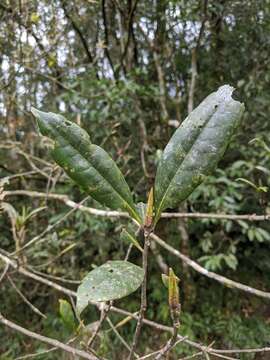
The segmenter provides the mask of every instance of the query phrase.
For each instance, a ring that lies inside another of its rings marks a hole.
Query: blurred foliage
[[[25,1],[1,0],[0,5],[0,87],[0,177],[10,177],[5,190],[24,190],[66,194],[77,203],[86,196],[50,160],[49,153],[52,143],[38,135],[34,119],[29,112],[31,105],[46,111],[63,112],[67,118],[83,126],[90,135],[92,142],[102,146],[110,153],[125,175],[136,201],[146,202],[146,195],[153,184],[156,167],[160,154],[178,124],[186,117],[191,96],[192,54],[196,48],[197,73],[194,95],[194,107],[208,94],[226,82],[238,88],[234,95],[246,103],[246,110],[242,124],[214,175],[210,177],[191,196],[183,208],[191,212],[242,214],[269,214],[270,158],[269,143],[270,123],[270,65],[269,58],[270,26],[270,0],[236,0],[208,2],[206,14],[203,1],[177,1],[173,0],[138,2],[133,16],[129,17],[132,1]],[[180,332],[208,345],[215,340],[215,348],[261,347],[269,345],[270,331],[269,302],[223,286],[188,269],[174,256],[159,249],[164,260],[180,279],[180,295],[182,308]],[[170,244],[185,253],[208,269],[263,290],[270,290],[270,267],[269,258],[270,222],[258,222],[204,219],[196,220],[161,219],[156,232]],[[33,245],[24,251],[22,261],[36,271],[68,280],[80,280],[93,268],[109,260],[124,258],[128,245],[119,238],[123,227],[133,234],[135,228],[124,219],[96,217],[82,211],[75,211]],[[45,335],[67,341],[72,335],[63,323],[59,314],[59,300],[63,295],[50,288],[14,273],[9,273],[15,283],[30,301],[48,317],[44,320],[37,316],[21,299],[6,279],[2,281],[0,295],[1,313],[16,323]],[[63,217],[70,210],[59,200],[22,196],[9,196],[4,199],[17,215],[15,231],[8,212],[2,210],[0,220],[0,247],[9,252],[15,251],[14,231],[21,246]],[[161,271],[155,257],[151,254],[148,317],[170,325],[166,291],[160,277]],[[0,326],[0,358],[5,360],[48,349],[45,345]],[[127,352],[106,323],[96,345],[100,354],[110,359],[126,359]],[[166,335],[145,326],[140,347],[145,351],[155,350],[168,339]],[[139,291],[116,303],[131,312],[137,311],[140,298]],[[120,333],[130,344],[135,327],[133,321],[119,328]],[[84,315],[85,323],[94,324],[100,316],[94,307]],[[45,360],[68,359],[67,355],[58,351],[42,355]],[[182,344],[175,351],[174,359],[181,354],[191,354],[192,350]],[[129,259],[140,265],[140,252],[134,248]],[[242,355],[243,359],[267,359],[266,355]],[[110,314],[113,324],[123,319],[119,315]],[[93,200],[89,199],[83,205],[100,208]],[[58,283],[75,290],[78,283]],[[187,242],[183,236],[183,227],[188,235]],[[205,26],[200,37],[201,24]],[[261,186],[267,191],[257,191]]]

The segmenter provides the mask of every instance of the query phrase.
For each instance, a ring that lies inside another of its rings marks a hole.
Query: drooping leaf
[[[68,330],[73,331],[76,329],[76,322],[75,317],[73,313],[72,307],[69,302],[63,299],[59,299],[59,312],[62,320],[65,325],[68,329]]]
[[[174,207],[187,198],[191,193],[204,179],[208,175],[214,170],[218,162],[223,155],[231,137],[238,125],[244,110],[244,105],[239,102],[232,99],[231,95],[233,91],[232,87],[228,85],[224,85],[215,92],[211,94],[194,110],[193,110],[176,131],[167,145],[158,166],[155,182],[155,223],[157,222],[161,214],[164,209]]]
[[[126,261],[108,261],[108,262],[99,267],[96,268],[90,272],[88,274],[83,280],[77,291],[77,309],[80,314],[85,309],[90,302],[103,302],[121,298],[135,291],[141,284],[144,277],[144,270],[138,266]]]
[[[32,108],[32,112],[36,117],[41,134],[49,137],[55,141],[55,146],[52,155],[54,159],[76,183],[82,187],[86,193],[102,204],[112,209],[122,209],[129,212],[132,217],[141,223],[141,220],[135,208],[130,190],[120,170],[107,152],[97,145],[91,143],[88,133],[74,123],[67,120],[62,116],[57,114],[43,112]]]

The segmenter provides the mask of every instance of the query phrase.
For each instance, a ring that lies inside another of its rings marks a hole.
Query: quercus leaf
[[[231,98],[233,88],[228,85],[224,85],[215,92],[211,94],[194,110],[193,110],[176,131],[167,145],[163,153],[158,166],[155,182],[155,224],[160,217],[161,213],[164,209],[174,207],[187,198],[192,192],[204,179],[208,175],[214,170],[218,162],[223,155],[231,137],[239,123],[241,117],[244,110],[244,105]]]
[[[90,302],[103,302],[121,298],[135,291],[141,284],[144,277],[144,270],[138,266],[126,261],[108,261],[108,262],[99,267],[96,268],[90,272],[88,274],[83,280],[77,291],[77,309],[80,314],[85,309]]]
[[[62,116],[57,114],[43,112],[32,108],[32,112],[36,117],[41,134],[49,137],[55,141],[55,146],[52,154],[54,159],[76,183],[82,187],[86,193],[102,204],[112,209],[122,209],[128,212],[135,219],[139,222],[141,221],[133,202],[130,190],[121,172],[115,163],[105,150],[98,146],[91,143],[88,133],[74,123],[67,120]]]

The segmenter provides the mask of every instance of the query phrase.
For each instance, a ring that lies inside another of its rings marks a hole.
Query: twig
[[[58,348],[54,347],[53,348],[36,353],[28,354],[21,356],[18,357],[13,360],[20,360],[27,359],[35,357],[41,356],[54,351],[58,350]]]
[[[191,80],[189,89],[188,102],[188,113],[189,113],[193,110],[194,104],[194,95],[196,83],[197,75],[198,75],[197,70],[197,54],[200,47],[201,40],[204,32],[205,25],[207,18],[207,10],[208,0],[204,0],[203,7],[203,16],[199,33],[196,43],[196,46],[192,49],[191,58]]]
[[[177,341],[178,330],[175,326],[173,335],[170,340],[169,340],[165,346],[157,355],[155,359],[158,360],[160,359],[171,350],[178,344],[184,341],[187,337],[182,338],[181,340]]]
[[[17,293],[22,299],[33,311],[34,312],[42,317],[46,319],[47,317],[27,299],[24,295],[18,288],[15,284],[12,279],[8,274],[7,276],[9,281],[12,286]]]
[[[16,262],[0,252],[0,258],[6,263],[23,275],[28,277],[34,280],[44,284],[57,290],[58,291],[70,296],[76,297],[76,292],[66,288],[52,281],[48,280],[29,271],[18,265]],[[210,348],[212,347],[202,345],[193,341],[187,339],[183,341],[190,346],[203,351],[212,352],[221,354],[240,353],[251,353],[266,352],[270,352],[270,347],[257,348],[253,349],[235,349],[229,350]],[[143,323],[149,326],[158,330],[172,333],[173,329],[171,327],[149,320],[144,318]],[[134,314],[122,309],[112,306],[111,311],[131,318],[138,321],[138,315]],[[99,308],[100,304],[98,303],[91,302],[91,304]],[[178,335],[178,339],[182,340],[184,336]]]
[[[145,355],[144,356],[139,358],[138,360],[144,360],[152,357],[159,354],[160,350],[153,352],[149,354]],[[183,337],[185,338],[177,339],[179,340],[175,342],[171,348],[171,349],[175,347],[180,343],[184,341],[186,338],[187,340],[187,337]]]
[[[117,337],[126,348],[127,350],[131,351],[131,348],[130,347],[124,339],[120,334],[108,316],[106,319],[106,320],[109,324],[110,327]],[[136,358],[138,358],[140,357],[135,353],[134,354]]]
[[[60,281],[64,283],[67,283],[79,285],[82,282],[79,280],[74,280],[62,278],[58,276],[56,276],[49,274],[38,271],[29,266],[26,267],[34,273],[46,278],[51,279],[58,281]]]
[[[102,326],[102,325],[106,318],[108,313],[109,312],[112,305],[112,300],[109,304],[105,304],[105,307],[103,307],[99,310],[101,310],[100,320],[97,327],[96,328],[92,336],[87,343],[87,349],[90,349],[94,342]]]
[[[92,215],[104,217],[114,217],[118,218],[120,217],[129,218],[128,213],[118,211],[114,211],[102,210],[94,208],[83,206],[79,204],[68,198],[68,196],[54,193],[48,194],[42,192],[23,190],[11,190],[3,192],[3,196],[24,196],[42,198],[47,198],[57,200],[62,202],[69,207],[78,209],[81,211],[87,212]],[[176,212],[169,213],[165,212],[160,216],[163,218],[199,218],[203,219],[224,220],[231,220],[236,221],[240,220],[253,221],[270,221],[270,214],[261,215],[253,214],[245,214],[241,215],[229,214],[202,213],[174,213]]]
[[[218,353],[211,352],[210,354],[215,356],[221,358],[228,360],[238,360],[238,358],[226,356],[221,354],[216,354]]]
[[[0,284],[2,282],[6,275],[8,271],[10,265],[7,263],[6,264],[2,273],[0,277]]]
[[[16,255],[35,243],[42,238],[49,232],[56,227],[61,223],[76,210],[79,208],[77,207],[75,207],[70,210],[63,216],[52,225],[50,225],[43,231],[38,235],[33,238],[29,241],[17,251],[13,252],[12,255]],[[88,196],[82,200],[78,205],[79,206],[89,198],[89,196]],[[46,197],[49,197],[48,194],[46,194]]]
[[[105,55],[106,55],[113,73],[114,77],[115,78],[116,78],[116,74],[111,56],[108,48],[109,44],[109,34],[107,22],[106,7],[106,1],[104,0],[102,0],[102,14],[104,30],[104,43],[105,47],[104,49]]]
[[[57,340],[52,338],[46,337],[37,333],[30,331],[12,322],[7,319],[0,313],[0,323],[21,333],[22,333],[27,336],[48,344],[63,350],[74,355],[76,355],[89,360],[97,360],[99,359],[95,356],[84,351],[75,348],[65,344]]]
[[[86,54],[89,61],[89,63],[93,63],[93,57],[88,46],[87,41],[84,36],[81,30],[77,24],[71,16],[68,11],[65,5],[65,0],[61,0],[61,4],[65,15],[66,17],[70,22],[75,32],[78,36],[82,44]]]
[[[204,353],[201,351],[198,352],[193,354],[189,356],[187,356],[183,358],[179,358],[178,360],[189,360],[198,356],[202,355]]]
[[[143,323],[143,321],[147,307],[147,275],[148,259],[148,255],[150,244],[150,234],[145,234],[144,229],[140,229],[140,231],[139,236],[143,238],[144,244],[143,254],[142,265],[144,272],[144,277],[143,282],[141,288],[141,304],[136,328],[130,353],[128,359],[128,360],[132,360],[134,352],[138,342],[141,330]]]

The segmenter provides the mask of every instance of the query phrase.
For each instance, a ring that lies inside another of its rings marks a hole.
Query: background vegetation
[[[175,130],[187,115],[204,97],[226,82],[237,88],[235,96],[245,102],[246,110],[242,123],[217,171],[193,193],[189,200],[173,212],[189,212],[263,215],[269,213],[270,157],[269,139],[270,125],[270,67],[269,56],[270,34],[270,4],[268,0],[169,1],[107,0],[47,1],[1,0],[0,5],[0,137],[0,174],[6,193],[0,219],[0,236],[1,250],[10,253],[38,235],[38,240],[20,255],[24,266],[47,277],[58,277],[54,281],[76,291],[77,284],[63,279],[79,280],[93,267],[111,259],[123,259],[128,245],[120,239],[121,227],[128,224],[126,219],[98,217],[82,211],[70,211],[64,197],[53,198],[51,194],[65,194],[76,203],[86,197],[51,160],[49,153],[52,143],[38,134],[34,119],[30,114],[31,105],[46,111],[61,112],[88,131],[93,143],[103,146],[112,156],[125,175],[137,202],[144,200],[154,180],[156,167],[162,150]],[[205,344],[215,341],[215,347],[226,348],[263,347],[270,343],[270,313],[269,300],[228,288],[192,270],[178,258],[160,248],[154,248],[150,258],[149,308],[146,317],[170,325],[166,293],[159,274],[170,265],[181,279],[181,334]],[[270,230],[269,221],[171,218],[160,220],[156,233],[169,244],[210,270],[262,290],[270,289],[270,267],[269,256]],[[71,334],[59,316],[59,299],[65,296],[51,288],[10,270],[1,283],[0,312],[13,321],[40,333],[66,341]],[[0,359],[10,359],[46,349],[45,345],[0,326]],[[98,340],[99,354],[110,359],[126,359],[127,351],[106,325]],[[167,335],[145,326],[140,344],[141,350],[153,351],[167,340]],[[139,291],[116,303],[131,312],[138,311]],[[136,323],[130,321],[118,331],[130,344]],[[47,318],[35,314],[15,289],[20,290]],[[174,352],[175,360],[194,351],[182,343]],[[44,354],[45,359],[66,359],[67,355],[61,352]],[[86,315],[89,322],[97,321],[99,315],[94,307]],[[270,359],[265,355],[248,354],[242,358]],[[83,204],[93,208],[101,207],[88,198]],[[134,250],[130,260],[139,264],[139,253]],[[111,315],[115,323],[124,317]],[[1,262],[2,271],[6,265]]]

